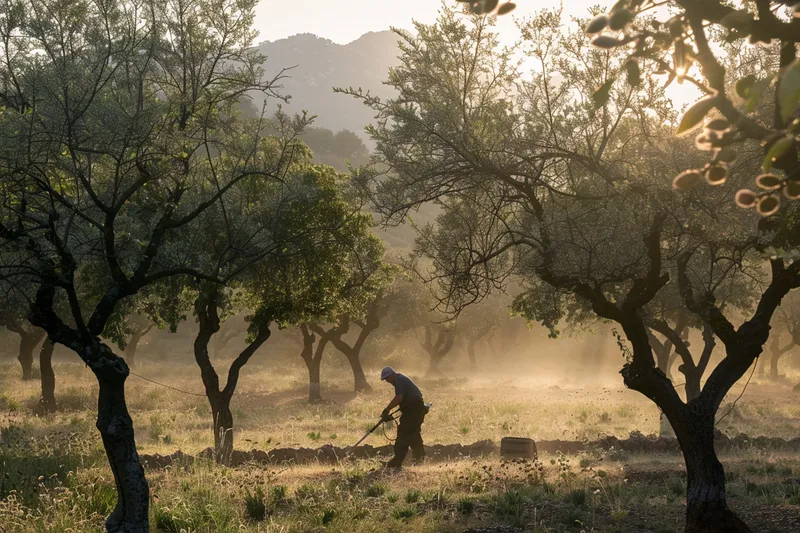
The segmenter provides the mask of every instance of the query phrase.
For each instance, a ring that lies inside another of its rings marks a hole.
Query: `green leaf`
[[[683,172],[674,178],[673,183],[673,188],[676,190],[690,190],[697,186],[703,178],[703,176],[700,171],[692,169]]]
[[[749,24],[753,20],[753,16],[745,10],[738,11],[733,11],[726,15],[720,20],[720,24],[726,28],[733,29],[741,28]]]
[[[676,134],[680,135],[689,131],[701,123],[707,114],[713,109],[715,101],[715,97],[707,97],[700,100],[690,107],[683,116],[677,129]]]
[[[641,85],[641,74],[639,65],[637,61],[633,60],[628,60],[625,65],[625,69],[627,74],[627,80],[628,84],[635,87]]]
[[[594,104],[596,109],[604,106],[608,102],[610,95],[610,90],[614,83],[614,79],[610,78],[594,92],[592,96]]]
[[[781,76],[777,95],[779,107],[783,121],[787,122],[795,112],[800,98],[800,59],[795,59]]]
[[[622,44],[622,41],[607,35],[601,35],[594,39],[592,42],[593,45],[598,47],[608,49],[616,47]]]
[[[511,12],[516,8],[516,4],[512,2],[508,2],[500,6],[498,10],[497,15],[500,16],[505,15]]]
[[[605,29],[608,24],[608,18],[604,13],[593,18],[586,26],[585,31],[588,34],[595,34],[600,32]]]
[[[613,11],[609,20],[609,28],[615,31],[619,31],[624,29],[629,24],[633,21],[634,17],[633,13],[628,8],[624,8]]]
[[[762,168],[765,172],[771,169],[775,161],[785,154],[794,144],[794,138],[790,136],[783,136],[771,144],[762,162]]]
[[[770,85],[775,75],[769,75],[765,79],[759,80],[752,84],[747,91],[747,95],[745,109],[747,112],[751,112],[755,110],[761,97],[764,92]]]

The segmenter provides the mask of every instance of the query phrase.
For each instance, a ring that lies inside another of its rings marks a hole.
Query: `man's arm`
[[[397,407],[401,403],[403,399],[403,395],[401,394],[396,394],[395,396],[390,402],[384,410],[382,415],[388,415],[388,414],[393,408]]]

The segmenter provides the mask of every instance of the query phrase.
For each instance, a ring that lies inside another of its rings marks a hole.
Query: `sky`
[[[277,40],[301,33],[311,33],[340,44],[346,44],[371,31],[382,31],[394,27],[410,29],[414,20],[429,24],[434,22],[442,5],[441,0],[289,0],[261,0],[256,9],[255,27],[260,34],[256,42]],[[543,0],[514,0],[517,6],[511,16],[500,17],[497,28],[501,44],[511,44],[517,35],[514,29],[513,17],[524,17],[543,9],[551,9],[563,4],[563,19],[566,23],[570,17],[587,18],[591,6],[611,7],[613,0],[569,0],[562,2]],[[688,84],[679,85],[674,82],[666,92],[678,108],[690,105],[702,95]],[[450,5],[457,5],[456,0],[445,0]],[[507,36],[508,42],[503,42],[503,35]]]
[[[273,41],[300,33],[312,33],[340,44],[351,42],[367,32],[387,30],[391,26],[408,29],[412,27],[412,20],[427,23],[433,23],[442,4],[440,0],[289,0],[261,0],[256,10],[255,28],[261,32],[257,41]],[[612,0],[568,0],[564,9],[565,14],[571,16],[585,16],[592,5],[614,4]],[[515,0],[517,6],[513,16],[524,16],[541,9],[557,7],[559,2],[540,0]],[[510,18],[506,16],[501,24],[512,24]],[[456,5],[455,0],[447,0],[450,5]]]

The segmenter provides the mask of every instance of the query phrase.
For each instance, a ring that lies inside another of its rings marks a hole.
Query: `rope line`
[[[204,394],[200,394],[179,389],[166,384],[160,383],[151,379],[138,374],[134,372],[130,371],[130,374],[153,384],[185,394],[204,398],[207,396]]]
[[[179,364],[171,363],[159,360],[144,354],[140,354],[140,356],[153,362],[166,366],[177,368],[183,368],[188,365],[184,364]]]

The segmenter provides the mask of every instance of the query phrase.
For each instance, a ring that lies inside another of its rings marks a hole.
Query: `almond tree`
[[[128,366],[101,337],[119,304],[152,284],[178,275],[213,283],[222,283],[201,247],[200,220],[230,192],[255,180],[280,180],[294,155],[296,131],[303,128],[302,120],[277,119],[279,136],[264,137],[259,119],[244,121],[233,106],[249,90],[274,97],[278,81],[262,79],[262,58],[253,47],[254,33],[251,29],[255,0],[231,2],[113,3],[88,1],[55,3],[38,0],[5,1],[0,20],[0,100],[3,106],[0,116],[0,218],[0,277],[28,287],[33,297],[27,317],[30,323],[45,330],[52,341],[71,348],[97,377],[99,388],[97,425],[115,482],[119,501],[105,524],[108,531],[149,532],[149,489],[136,450],[133,424],[124,398]],[[54,304],[62,296],[70,310],[63,314]],[[88,285],[103,287],[94,291],[83,290]]]
[[[724,472],[713,445],[715,416],[724,397],[758,357],[769,334],[769,321],[784,296],[800,284],[800,263],[778,255],[766,261],[762,254],[767,246],[796,247],[793,209],[757,225],[754,217],[731,208],[730,193],[747,177],[735,164],[722,176],[710,171],[705,178],[720,185],[677,195],[669,190],[669,177],[687,164],[687,142],[674,138],[664,125],[674,118],[658,84],[643,77],[637,90],[613,78],[627,59],[623,53],[593,48],[581,30],[562,35],[558,13],[545,12],[522,25],[527,55],[538,64],[535,71],[524,75],[512,68],[508,53],[499,49],[486,17],[462,19],[445,9],[437,25],[416,25],[417,37],[401,33],[401,65],[391,72],[389,82],[399,97],[383,101],[351,90],[377,113],[378,121],[369,131],[377,145],[376,161],[389,171],[361,175],[386,223],[402,220],[409,210],[427,201],[436,201],[442,209],[437,228],[422,235],[421,242],[430,261],[429,277],[439,281],[439,307],[452,313],[503,287],[511,279],[530,286],[549,285],[558,299],[549,306],[529,305],[539,298],[523,298],[515,308],[531,320],[557,320],[575,299],[601,318],[618,324],[630,348],[621,372],[625,385],[651,399],[666,415],[683,450],[688,476],[686,531],[749,531],[747,525],[727,507]],[[684,401],[669,378],[656,366],[644,317],[645,308],[666,286],[676,284],[683,305],[713,332],[726,351],[695,399]],[[713,279],[700,274],[712,267],[744,277],[762,271],[755,306],[738,325]],[[607,87],[598,98],[596,87]]]
[[[771,335],[769,359],[769,380],[778,381],[780,377],[779,370],[780,360],[794,348],[800,345],[800,303],[799,294],[792,292],[782,303],[775,316],[773,325],[776,329]],[[784,333],[788,333],[788,339],[784,341]]]
[[[34,351],[36,347],[45,337],[45,331],[30,324],[26,318],[26,303],[24,295],[19,294],[18,289],[10,284],[5,283],[1,285],[3,290],[2,307],[2,312],[0,312],[0,325],[19,336],[19,345],[17,358],[21,367],[21,380],[26,381],[32,379],[33,371]]]
[[[289,169],[280,183],[259,185],[255,191],[261,201],[253,207],[250,194],[225,199],[217,216],[210,220],[204,234],[208,241],[207,250],[217,259],[218,271],[214,274],[229,280],[227,289],[215,283],[203,282],[188,289],[195,294],[193,307],[199,326],[194,345],[194,353],[212,411],[216,460],[228,464],[233,450],[233,416],[230,406],[241,371],[255,353],[270,337],[272,327],[295,327],[318,317],[326,317],[341,305],[338,299],[344,293],[354,296],[370,282],[359,277],[357,287],[350,267],[357,263],[372,272],[379,265],[382,249],[379,241],[369,233],[370,217],[346,201],[342,192],[343,178],[330,167],[317,166],[301,160]],[[209,343],[220,330],[221,324],[238,311],[247,311],[248,333],[245,345],[231,363],[223,386],[209,355]],[[225,228],[236,244],[232,247],[216,228]],[[252,233],[254,226],[262,227],[255,239]],[[257,261],[250,261],[255,254]]]

